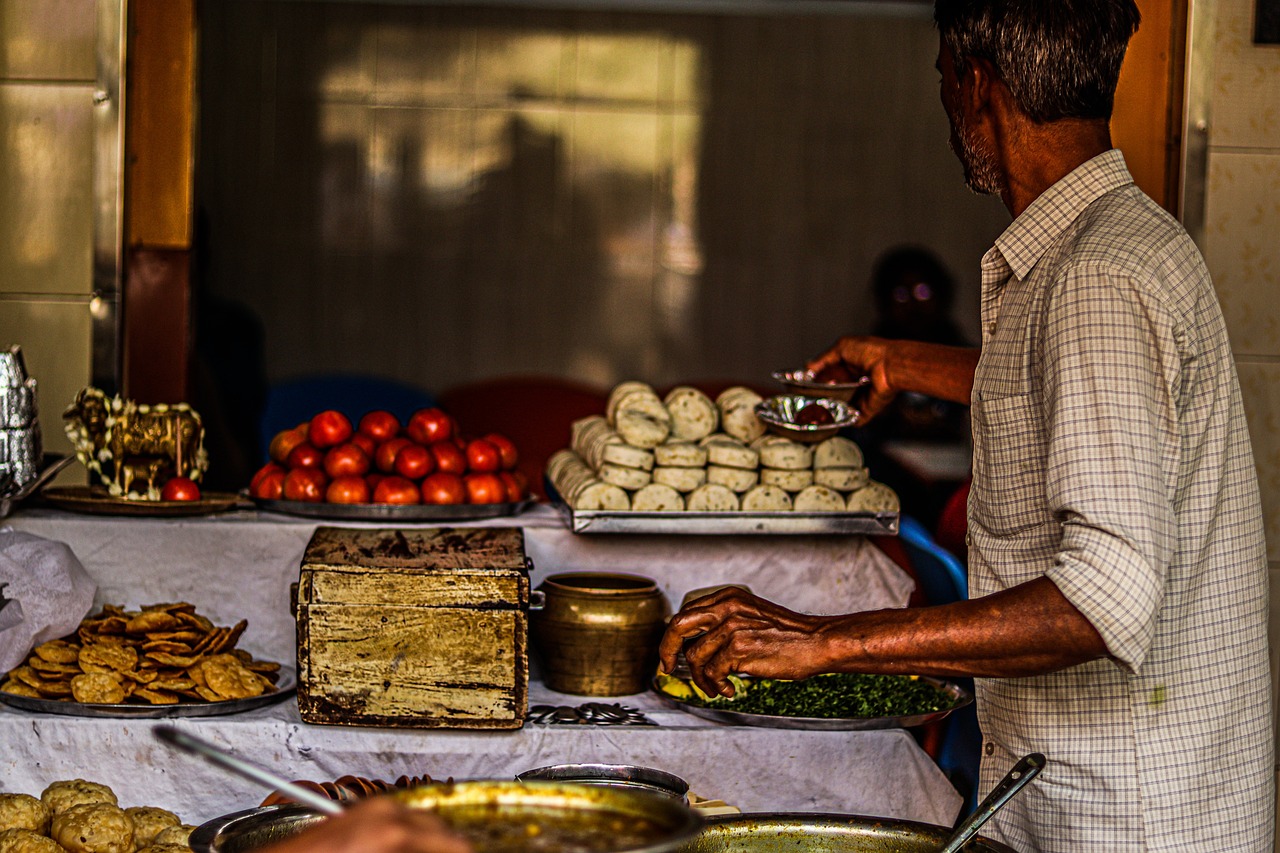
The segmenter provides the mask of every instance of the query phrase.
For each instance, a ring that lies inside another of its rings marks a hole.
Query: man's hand
[[[799,679],[827,671],[821,629],[827,618],[799,614],[753,595],[739,588],[727,588],[693,601],[672,619],[660,645],[660,658],[663,671],[670,672],[674,669],[677,655],[683,647],[694,682],[707,694],[733,696],[734,689],[727,677],[730,673],[790,679]]]
[[[871,420],[892,402],[899,390],[891,385],[887,363],[892,342],[874,337],[843,337],[824,352],[808,362],[806,367],[815,374],[826,368],[839,365],[846,367],[855,375],[867,375],[871,380],[870,384],[859,391],[856,397],[855,407],[861,413],[863,422]]]
[[[263,853],[473,853],[470,844],[448,830],[439,818],[425,811],[407,808],[391,797],[375,796],[353,806],[342,814],[327,819],[294,837],[263,849]]]
[[[808,362],[807,368],[816,373],[829,366],[843,364],[853,373],[867,375],[872,381],[856,395],[851,404],[862,413],[864,422],[873,418],[887,407],[899,392],[910,391],[965,405],[970,404],[974,374],[980,350],[903,340],[890,340],[872,337],[842,337],[826,351]]]

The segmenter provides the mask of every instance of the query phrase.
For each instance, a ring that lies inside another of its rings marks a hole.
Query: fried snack
[[[129,816],[117,806],[104,803],[76,805],[54,816],[50,836],[70,853],[130,853],[133,849],[134,826]]]
[[[137,849],[137,853],[190,853],[191,848],[185,843],[158,843]]]
[[[131,807],[125,809],[125,814],[129,816],[132,821],[134,829],[134,844],[140,848],[145,848],[155,843],[156,836],[164,829],[171,827],[179,826],[181,822],[177,815],[167,810],[154,807]]]
[[[65,848],[46,836],[26,829],[11,829],[0,831],[0,853],[66,853]]]
[[[40,798],[50,809],[54,816],[76,805],[105,803],[117,806],[118,800],[113,790],[105,785],[81,779],[54,781],[43,791]]]
[[[257,660],[236,645],[248,625],[245,619],[230,627],[221,627],[197,613],[193,604],[180,602],[146,605],[134,612],[118,605],[104,604],[100,612],[83,620],[74,635],[43,643],[33,649],[26,663],[9,672],[0,685],[0,692],[26,697],[104,704],[132,703],[170,706],[186,700],[215,702],[254,697],[275,691],[280,663]],[[204,664],[212,658],[213,686],[203,674]]]
[[[0,830],[23,829],[42,834],[47,833],[52,815],[51,809],[41,800],[28,794],[8,793],[0,793]]]
[[[114,673],[92,672],[79,675],[71,679],[71,690],[75,701],[88,704],[121,704],[127,696],[121,680]]]
[[[190,834],[195,830],[195,826],[186,824],[179,824],[164,828],[156,835],[152,842],[152,846],[167,845],[178,845],[187,848]]]

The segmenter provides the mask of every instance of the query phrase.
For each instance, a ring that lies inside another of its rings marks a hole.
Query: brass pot
[[[531,643],[541,662],[544,683],[552,690],[575,695],[616,696],[633,694],[645,691],[657,661],[657,649],[669,611],[667,600],[652,579],[623,573],[578,572],[551,575],[538,588],[546,598],[543,606],[530,614]]]

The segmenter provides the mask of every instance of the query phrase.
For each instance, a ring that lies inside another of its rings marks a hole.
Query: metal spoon
[[[997,811],[1001,808],[1044,768],[1046,761],[1044,754],[1034,753],[1022,758],[982,802],[973,813],[958,826],[946,844],[938,853],[957,853],[976,835],[979,828]]]
[[[201,757],[222,768],[242,777],[282,792],[295,801],[329,815],[339,814],[345,809],[340,803],[296,784],[272,772],[239,758],[204,740],[181,731],[172,726],[162,725],[154,729],[155,737],[168,745]]]

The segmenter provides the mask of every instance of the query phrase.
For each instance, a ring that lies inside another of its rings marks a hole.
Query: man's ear
[[[994,87],[1000,79],[993,64],[987,58],[971,57],[967,59],[965,72],[961,81],[962,95],[966,100],[972,115],[978,115],[989,109]]]

